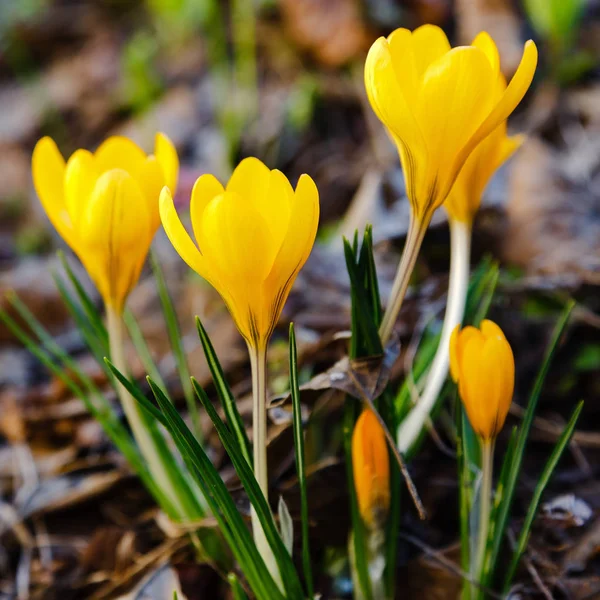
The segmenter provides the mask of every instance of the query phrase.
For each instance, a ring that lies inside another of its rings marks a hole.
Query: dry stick
[[[351,369],[349,369],[349,373],[352,380],[359,392],[362,400],[368,405],[376,417],[383,430],[390,449],[401,471],[406,483],[407,487],[419,514],[419,516],[422,520],[426,520],[426,512],[418,494],[416,487],[409,473],[405,463],[397,447],[393,438],[384,421],[375,407],[373,402],[360,383]]]

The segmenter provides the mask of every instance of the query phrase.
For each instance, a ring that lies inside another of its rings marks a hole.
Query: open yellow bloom
[[[479,329],[469,326],[461,330],[459,325],[453,331],[450,342],[450,369],[453,380],[458,383],[459,393],[471,425],[478,436],[484,441],[492,441],[503,427],[513,396],[515,372],[514,357],[510,346],[499,326],[488,320],[483,320]]]
[[[190,211],[195,243],[184,228],[178,216],[168,189],[163,190],[160,201],[160,215],[166,232],[176,250],[188,265],[215,287],[225,301],[240,332],[252,347],[264,348],[276,324],[295,278],[310,254],[317,230],[319,215],[319,200],[317,188],[308,174],[301,176],[294,191],[287,178],[279,170],[270,170],[257,158],[247,158],[237,166],[225,188],[213,175],[205,174],[197,180],[192,191]]]
[[[40,200],[53,226],[81,260],[109,308],[121,313],[125,299],[137,282],[153,237],[159,225],[158,201],[161,189],[167,184],[174,192],[178,175],[178,158],[175,148],[165,134],[156,135],[154,154],[147,156],[136,144],[127,138],[116,136],[108,138],[94,153],[81,149],[73,153],[66,163],[53,140],[47,137],[41,139],[35,147],[32,159],[33,181]]]
[[[532,80],[537,62],[537,48],[531,40],[525,44],[522,60],[509,85],[497,96],[497,84],[501,75],[498,51],[491,37],[485,32],[480,33],[470,46],[451,48],[445,33],[438,26],[425,25],[412,32],[401,28],[394,31],[387,39],[382,37],[375,41],[370,50],[365,65],[365,83],[370,102],[376,114],[386,127],[398,147],[406,182],[407,194],[417,219],[425,219],[444,202],[462,166],[475,147],[505,121],[524,96]]]
[[[364,522],[370,528],[382,526],[386,519],[390,503],[390,478],[389,457],[385,434],[377,418],[370,409],[366,408],[359,417],[355,425],[352,438],[352,458],[354,483],[360,512]]]

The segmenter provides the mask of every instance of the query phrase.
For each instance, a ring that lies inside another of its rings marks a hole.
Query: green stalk
[[[267,399],[267,385],[266,381],[267,361],[266,348],[254,347],[248,344],[252,375],[253,407],[253,459],[254,475],[268,504],[267,436],[267,415],[266,411]],[[284,587],[274,554],[267,540],[263,529],[255,509],[251,506],[251,516],[254,540],[257,547],[268,569],[281,591],[284,591]]]
[[[481,440],[482,474],[482,480],[480,489],[479,504],[479,525],[477,547],[475,557],[475,570],[471,573],[473,581],[481,584],[483,579],[483,571],[488,537],[490,520],[493,466],[494,440]],[[474,598],[481,598],[483,593],[482,589],[478,587],[472,590]]]
[[[148,464],[148,468],[157,485],[169,499],[176,511],[181,517],[185,517],[186,511],[173,487],[173,483],[153,440],[151,433],[141,409],[136,401],[128,392],[120,382],[116,381],[115,384],[120,401],[135,439],[142,455]],[[127,365],[123,345],[123,323],[121,315],[112,308],[107,306],[107,326],[109,337],[111,360],[115,367],[123,374],[127,374]]]
[[[431,217],[430,215],[423,218],[417,218],[411,213],[411,218],[405,244],[385,313],[383,317],[379,331],[382,343],[385,347],[390,338],[408,287],[411,275],[414,269],[424,236],[427,230]]]

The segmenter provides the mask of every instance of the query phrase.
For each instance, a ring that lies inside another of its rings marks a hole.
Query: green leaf
[[[167,388],[154,361],[140,327],[133,313],[127,308],[123,315],[123,319],[129,333],[132,342],[136,350],[145,370],[162,388]]]
[[[565,308],[555,328],[528,402],[526,411],[519,432],[514,452],[514,456],[504,485],[503,498],[495,516],[494,533],[490,550],[487,554],[485,562],[485,583],[488,587],[493,583],[494,575],[494,569],[497,564],[500,550],[507,525],[517,482],[519,478],[523,456],[527,440],[543,385],[558,344],[567,324],[575,303],[571,300]]]
[[[280,495],[278,505],[278,513],[280,528],[280,535],[284,545],[290,557],[293,557],[294,530],[293,525],[293,521],[288,508],[282,496]]]
[[[564,50],[573,40],[582,17],[585,6],[585,0],[524,0],[524,2],[528,17],[534,27],[539,34],[549,39],[554,44],[559,46],[556,50]]]
[[[507,594],[511,584],[519,562],[526,548],[528,542],[530,531],[544,491],[556,467],[574,432],[575,427],[583,406],[583,402],[580,402],[573,413],[568,423],[562,433],[539,479],[534,492],[513,556],[505,577],[503,593]]]
[[[63,267],[68,277],[74,288],[83,308],[85,314],[89,320],[89,324],[100,342],[104,348],[108,349],[108,334],[100,313],[92,300],[85,290],[83,286],[71,268],[63,251],[59,250],[58,256]]]
[[[262,526],[267,541],[271,547],[279,568],[283,582],[289,598],[303,598],[303,593],[296,569],[285,547],[275,524],[271,510],[255,478],[251,467],[240,450],[238,442],[221,419],[202,387],[192,377],[192,385],[199,399],[212,421],[223,445],[236,471]]]
[[[148,381],[165,418],[166,426],[194,479],[202,491],[209,507],[219,526],[221,532],[248,581],[251,588],[259,600],[285,600],[274,581],[256,547],[246,524],[221,478],[204,450],[164,393],[149,377]]]
[[[230,389],[219,361],[209,337],[198,317],[196,317],[196,323],[200,339],[204,352],[219,398],[227,419],[227,422],[236,439],[240,451],[248,462],[252,467],[252,460],[250,446],[245,427],[237,407],[235,399]]]
[[[181,335],[176,313],[166,285],[161,267],[154,252],[150,252],[150,260],[157,287],[169,338],[176,365],[180,378],[188,409],[192,422],[193,428],[198,439],[202,439],[202,431],[198,409],[190,382],[190,374]]]
[[[296,467],[299,483],[301,506],[302,546],[302,558],[303,570],[307,591],[307,596],[312,599],[314,595],[314,590],[309,541],[309,516],[307,492],[305,459],[304,442],[298,372],[296,339],[293,322],[289,329],[289,354],[290,384],[293,412],[293,427]]]
[[[233,597],[233,600],[249,600],[236,574],[232,572],[228,574],[227,578],[231,588]]]

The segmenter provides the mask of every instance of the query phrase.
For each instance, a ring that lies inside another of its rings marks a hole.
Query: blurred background
[[[0,307],[12,289],[100,384],[105,376],[86,351],[54,285],[55,249],[64,246],[50,225],[32,188],[30,156],[37,139],[50,134],[66,157],[79,147],[93,149],[109,134],[127,135],[150,152],[155,131],[167,132],[178,148],[182,168],[176,200],[183,211],[196,177],[209,171],[225,181],[240,158],[253,154],[295,181],[302,172],[312,175],[322,196],[319,242],[291,295],[271,351],[272,393],[286,390],[286,322],[295,319],[306,373],[316,372],[344,353],[332,335],[349,327],[349,293],[340,237],[373,223],[382,294],[388,293],[409,220],[398,156],[368,104],[362,80],[365,55],[372,41],[396,28],[435,23],[444,28],[454,44],[469,43],[480,30],[487,30],[498,43],[503,71],[509,78],[517,67],[525,39],[534,38],[540,51],[540,63],[532,88],[510,122],[510,130],[528,133],[528,141],[491,182],[475,226],[473,264],[488,256],[501,262],[503,276],[491,311],[513,345],[518,365],[517,401],[528,393],[550,329],[564,301],[572,294],[580,301],[542,401],[534,436],[544,458],[564,419],[579,398],[588,400],[572,450],[554,486],[557,499],[572,491],[590,510],[588,530],[572,532],[573,505],[558,504],[560,527],[551,511],[532,543],[548,544],[541,578],[562,578],[568,598],[600,597],[600,567],[594,553],[600,545],[600,525],[590,516],[600,508],[598,474],[600,439],[600,77],[600,0],[0,0]],[[141,583],[179,580],[189,598],[219,597],[212,569],[195,566],[179,537],[174,543],[154,520],[153,504],[82,406],[24,350],[0,323],[0,598],[115,598]],[[406,598],[452,598],[456,577],[427,560],[426,548],[447,548],[457,539],[455,472],[442,440],[434,439],[414,462],[415,478],[432,520],[423,526],[409,510],[403,525],[424,547],[406,542],[401,556]],[[155,244],[178,312],[192,372],[210,390],[210,377],[194,330],[193,315],[201,315],[243,407],[248,408],[249,373],[243,344],[216,294],[189,271],[159,231]],[[444,309],[449,253],[445,213],[439,210],[426,240],[400,324],[407,364],[424,326],[438,327]],[[330,462],[316,469],[320,494],[315,514],[316,553],[328,565],[335,565],[348,526],[343,465]],[[146,279],[132,294],[130,303],[163,373],[178,386],[153,281]],[[294,495],[289,477],[291,438],[274,436],[270,460],[281,490]],[[312,440],[314,456],[335,455],[329,440]],[[332,566],[332,597],[349,597]],[[530,455],[532,479],[543,460]],[[141,364],[133,364],[133,373],[143,376]],[[215,443],[215,462],[224,457]]]

